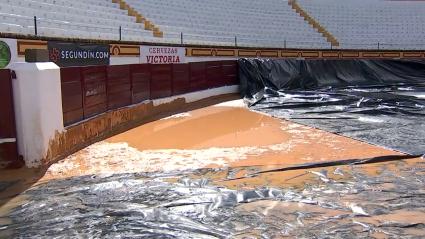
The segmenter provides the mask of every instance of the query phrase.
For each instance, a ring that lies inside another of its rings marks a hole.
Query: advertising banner
[[[9,67],[11,63],[16,62],[17,60],[17,40],[15,39],[0,38],[0,69],[4,69]]]
[[[109,45],[89,44],[76,43],[64,42],[59,42],[49,41],[48,43],[49,57],[51,61],[56,63],[59,67],[79,66],[102,65],[109,65],[110,59]]]
[[[186,61],[185,57],[186,53],[186,49],[183,47],[175,47],[153,46],[141,46],[140,55],[141,59],[141,63],[160,64],[168,64],[185,63]]]

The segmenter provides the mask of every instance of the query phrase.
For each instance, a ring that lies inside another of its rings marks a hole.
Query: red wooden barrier
[[[107,111],[107,97],[106,74],[106,66],[91,66],[89,67],[82,67],[81,70],[82,81],[84,86],[83,91],[84,117],[84,118],[88,118]]]
[[[114,109],[125,106],[130,105],[132,102],[131,86],[130,67],[129,65],[120,65],[116,66],[111,66],[107,67],[107,100],[108,110]]]
[[[172,71],[173,77],[173,95],[178,95],[190,92],[190,71],[189,64],[174,64],[173,67],[173,73]]]
[[[151,98],[154,99],[162,98],[171,96],[172,94],[172,65],[170,64],[165,64],[161,65],[150,65],[151,69]]]
[[[190,88],[191,92],[203,90],[208,88],[208,84],[206,78],[206,63],[204,62],[195,62],[193,63],[189,63],[190,67]]]
[[[80,67],[72,67],[68,68],[61,68],[61,78],[62,102],[63,112],[64,124],[67,125],[78,122],[84,119],[83,102],[83,88],[82,84],[81,77]]]
[[[6,70],[2,69],[4,70],[0,70],[0,168],[15,168],[23,166],[24,162],[18,155],[16,136],[16,131],[14,110],[13,95],[11,74],[10,70]]]
[[[206,62],[206,77],[208,88],[212,88],[221,86],[225,85],[223,80],[223,76],[222,63],[219,61],[213,61],[211,62]]]
[[[139,64],[135,65],[131,65],[130,67],[132,86],[132,102],[133,104],[141,102],[145,100],[151,99],[150,86],[151,82],[151,78],[150,65],[146,64]]]
[[[68,125],[110,110],[129,105],[139,103],[145,100],[161,98],[228,85],[238,84],[238,66],[236,61],[213,61],[211,62],[200,62],[185,64],[169,64],[159,65],[143,64],[112,66],[97,66],[61,68],[64,125]]]
[[[239,84],[238,71],[238,65],[237,61],[222,61],[222,65],[223,75],[221,78],[222,80],[222,85],[235,85]]]

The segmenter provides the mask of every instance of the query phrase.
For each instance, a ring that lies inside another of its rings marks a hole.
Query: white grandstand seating
[[[181,0],[177,1],[165,0],[126,0],[128,4],[152,21],[164,32],[164,37],[172,41],[177,38],[183,33],[184,42],[195,44],[233,45],[236,37],[239,46],[285,47],[302,48],[322,48],[331,46],[324,37],[312,28],[289,6],[287,1],[281,0],[265,0],[261,1],[253,0],[210,0],[206,1],[192,0]]]
[[[118,4],[108,0],[0,0],[0,32],[34,35],[34,16],[37,17],[38,34],[42,36],[92,39],[119,40],[119,27],[122,27],[122,40],[151,42],[180,43],[181,32],[185,43],[191,44],[225,45],[234,46],[236,37],[238,46],[304,48],[330,48],[330,43],[312,27],[288,4],[288,0],[125,0],[129,5],[153,23],[164,33],[162,38],[153,36],[153,32],[144,29],[144,24],[136,23],[136,18],[128,15],[127,10],[120,9]],[[378,48],[385,49],[425,49],[425,2],[419,1],[353,0],[297,0],[300,6],[338,40],[340,48],[363,49],[374,49]]]
[[[150,20],[164,32],[164,38],[154,38],[151,31],[144,30],[144,25],[136,22],[134,17],[127,16],[127,12],[119,9],[119,5],[109,0],[0,0],[0,31],[24,34],[34,34],[34,22],[33,17],[37,16],[38,33],[42,36],[61,37],[75,37],[93,39],[118,40],[119,36],[119,26],[123,28],[123,40],[180,43],[180,34],[183,33],[184,42],[195,44],[234,45],[236,36],[239,46],[284,47],[315,48],[330,47],[326,39],[313,29],[294,11],[290,7],[287,1],[279,0],[266,0],[262,1],[248,0],[210,0],[206,1],[192,0],[126,0],[128,4]]]
[[[79,38],[113,40],[119,40],[119,28],[122,27],[123,31],[124,40],[144,41],[149,40],[155,40],[151,31],[144,30],[144,25],[136,22],[134,17],[128,16],[127,11],[121,10],[117,4],[104,0],[74,0],[72,1],[64,0],[0,0],[0,32],[16,33],[23,34],[34,34],[34,16],[37,17],[38,34],[41,36],[58,37]]]
[[[378,48],[378,42],[380,49],[424,49],[425,43],[425,2],[421,1],[395,1],[373,0],[298,0],[299,5],[338,39],[341,48],[364,49],[374,49]]]

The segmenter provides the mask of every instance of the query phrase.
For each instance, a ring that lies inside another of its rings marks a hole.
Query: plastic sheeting
[[[422,161],[412,166],[403,161],[397,161],[394,165],[382,164],[368,170],[379,172],[371,175],[358,165],[347,165],[334,168],[310,168],[304,173],[311,174],[312,181],[300,188],[269,187],[249,189],[243,180],[239,182],[244,189],[236,190],[226,188],[205,177],[205,175],[226,175],[226,169],[211,169],[163,174],[131,174],[78,177],[60,180],[54,180],[34,187],[20,196],[26,200],[21,205],[11,210],[9,217],[12,222],[0,225],[0,237],[27,238],[195,238],[278,238],[285,236],[300,238],[370,238],[377,235],[381,238],[421,237],[425,228],[425,206],[423,184],[425,180],[425,173]],[[240,176],[246,168],[231,169]],[[233,176],[229,174],[224,180],[234,180]],[[261,170],[252,167],[249,171]]]
[[[296,122],[371,143],[414,155],[425,154],[425,61],[387,60],[308,60],[286,59],[267,60],[257,59],[240,59],[239,64],[239,72],[241,84],[241,92],[246,101],[250,103],[252,109],[258,110],[279,118],[289,119]]]

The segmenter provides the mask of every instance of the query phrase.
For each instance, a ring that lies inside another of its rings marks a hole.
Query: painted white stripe
[[[16,138],[0,138],[0,144],[7,143],[11,143],[16,142]]]

